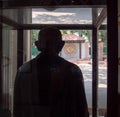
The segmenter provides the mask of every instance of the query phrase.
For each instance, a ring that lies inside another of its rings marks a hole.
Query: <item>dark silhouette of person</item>
[[[88,111],[87,103],[86,99],[82,73],[79,67],[76,65],[67,61],[59,56],[59,53],[64,45],[65,42],[63,41],[62,40],[61,32],[57,28],[53,27],[47,27],[42,29],[39,33],[38,39],[35,43],[38,49],[38,50],[42,52],[35,58],[24,64],[20,67],[17,73],[15,81],[14,94],[14,117],[87,117],[89,116]]]

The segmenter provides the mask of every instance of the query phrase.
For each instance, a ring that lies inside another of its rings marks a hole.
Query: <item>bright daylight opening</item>
[[[83,72],[85,88],[87,99],[89,110],[90,115],[92,115],[92,42],[92,30],[88,30],[85,29],[81,30],[61,30],[62,36],[62,38],[65,42],[65,44],[62,50],[59,55],[65,59],[78,65],[82,71]],[[35,24],[92,24],[92,9],[90,8],[65,8],[49,9],[45,9],[42,8],[38,9],[32,9],[32,23]],[[107,42],[107,31],[105,30],[99,30],[98,37],[98,58],[99,62],[98,66],[99,71],[98,76],[99,74],[98,85],[98,112],[99,116],[104,116],[106,111],[107,93]],[[32,53],[31,57],[33,58],[37,56],[39,53],[36,48],[34,43],[37,39],[38,34],[39,30],[32,30]],[[99,15],[102,9],[100,7],[98,10],[98,15]],[[105,24],[106,24],[106,20],[102,23]]]

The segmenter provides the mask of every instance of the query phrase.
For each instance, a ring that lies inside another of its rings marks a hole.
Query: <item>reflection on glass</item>
[[[10,20],[14,20],[12,21],[18,22],[18,10],[16,9],[3,9],[2,11],[2,15],[5,17],[9,18]]]
[[[31,24],[32,22],[32,13],[31,9],[22,9],[18,8],[20,9],[4,9],[2,10],[2,14],[4,17],[9,19],[10,20],[11,20],[16,23],[21,24]]]
[[[17,32],[16,30],[12,30],[10,29],[12,28],[7,25],[3,25],[2,34],[3,44],[2,42],[3,46],[3,54],[2,61],[3,59],[2,68],[3,74],[2,79],[3,77],[2,81],[3,85],[2,86],[2,100],[3,98],[2,102],[3,110],[7,111],[5,112],[7,113],[11,113],[12,115],[13,105],[13,95],[14,81],[17,69],[17,60],[16,62],[17,56],[17,46],[16,48],[17,42]]]
[[[101,12],[103,9],[104,8],[98,8],[98,16],[99,16]]]

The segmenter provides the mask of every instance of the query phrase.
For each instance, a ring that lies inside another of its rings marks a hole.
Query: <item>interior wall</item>
[[[118,117],[120,117],[120,0],[118,0],[118,56],[119,60],[118,71],[118,94],[119,92],[118,99],[119,99],[118,102]]]
[[[118,21],[118,54],[119,60],[120,58],[120,0],[118,0],[118,16],[119,14]],[[119,63],[118,70],[118,91],[120,95],[120,65]],[[119,61],[120,64],[120,60]]]

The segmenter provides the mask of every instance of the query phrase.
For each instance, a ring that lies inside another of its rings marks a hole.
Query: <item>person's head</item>
[[[35,44],[37,47],[39,51],[49,53],[54,53],[52,54],[57,53],[58,54],[61,50],[64,45],[64,41],[62,41],[62,36],[60,30],[54,27],[45,27],[47,28],[42,28],[44,29],[40,30],[38,37],[38,41],[35,42]]]

